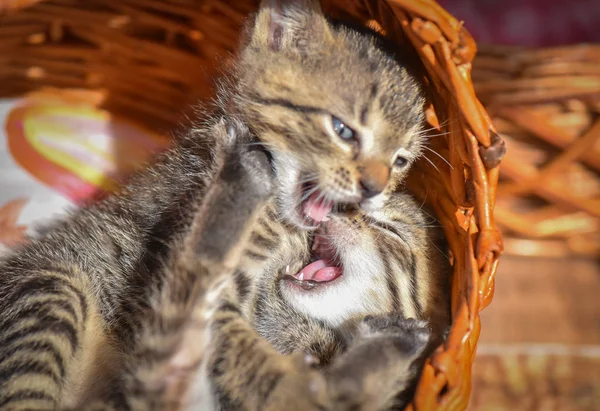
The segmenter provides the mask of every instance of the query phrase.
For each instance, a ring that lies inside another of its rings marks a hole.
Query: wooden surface
[[[502,259],[497,276],[496,293],[493,303],[482,314],[482,331],[475,361],[470,411],[532,410],[600,411],[600,265],[597,261],[582,259],[567,259],[561,260],[506,257]]]

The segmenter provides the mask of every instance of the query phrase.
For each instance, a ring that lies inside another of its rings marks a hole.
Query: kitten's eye
[[[401,168],[405,166],[408,162],[408,161],[405,157],[399,156],[398,156],[395,161],[394,164],[395,167]]]
[[[355,139],[355,133],[352,129],[348,127],[339,119],[335,117],[332,117],[332,126],[334,130],[338,135],[341,139],[348,141]]]

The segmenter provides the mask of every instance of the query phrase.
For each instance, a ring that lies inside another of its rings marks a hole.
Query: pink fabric
[[[542,47],[589,42],[600,42],[600,0],[573,0],[569,1],[559,0],[438,0],[440,4],[456,17],[464,21],[467,28],[479,43],[510,44],[537,47]]]

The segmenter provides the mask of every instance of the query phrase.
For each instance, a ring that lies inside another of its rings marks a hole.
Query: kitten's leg
[[[372,317],[366,318],[361,324],[356,337],[348,351],[334,361],[333,365],[325,370],[318,370],[311,366],[311,357],[303,355],[284,356],[275,351],[271,345],[257,335],[232,302],[225,302],[220,304],[215,314],[211,329],[212,351],[209,364],[209,374],[225,409],[266,410],[355,410],[360,411],[389,409],[397,394],[407,386],[415,376],[413,363],[423,351],[429,338],[429,332],[421,322],[395,315]]]
[[[26,278],[20,278],[17,286],[5,291],[0,302],[0,410],[51,410],[62,404],[75,405],[99,386],[91,381],[103,371],[102,362],[110,368],[111,346],[105,335],[105,326],[98,311],[96,302],[84,276],[74,267],[66,266],[46,271],[30,272]],[[103,361],[96,361],[94,356],[102,355]]]
[[[305,410],[306,411],[330,409],[326,389],[326,382],[322,373],[313,367],[314,358],[305,354],[281,355],[264,339],[260,336],[243,317],[233,301],[224,300],[219,305],[213,316],[211,327],[211,347],[207,370],[221,406],[226,410],[243,409],[249,411]]]
[[[119,323],[130,314],[128,309],[146,301],[142,288],[153,281],[154,271],[138,269],[155,266],[155,261],[163,257],[162,251],[188,220],[193,199],[203,193],[208,173],[212,171],[212,159],[198,135],[190,135],[166,153],[153,167],[134,176],[122,192],[92,206],[78,210],[62,222],[57,221],[36,239],[0,260],[0,409],[54,409],[57,404],[77,404],[65,397],[78,393],[78,387],[87,391],[80,383],[85,381],[85,365],[95,357],[96,349],[110,345],[103,340],[105,322],[120,339],[128,339],[132,331],[129,322]],[[218,142],[225,133],[225,126],[220,122],[204,133]],[[140,292],[134,295],[130,290],[139,288]],[[143,279],[137,283],[138,274]]]
[[[347,352],[341,355],[327,371],[328,392],[336,409],[344,410],[348,409],[360,411],[389,409],[393,405],[398,394],[411,384],[416,375],[415,361],[422,355],[430,339],[430,332],[425,322],[405,318],[401,315],[390,314],[377,316],[368,316],[359,325],[356,337]]]
[[[231,272],[237,265],[252,227],[271,194],[270,166],[264,153],[243,151],[238,146],[226,159],[215,180],[210,184],[188,232],[181,243],[180,249],[174,250],[163,276],[162,285],[157,289],[137,340],[138,344],[128,360],[128,371],[123,376],[124,397],[115,409],[150,410],[176,410],[184,406],[191,377],[203,358],[207,315],[204,301],[211,298],[210,290],[219,295],[218,289],[226,285],[231,276]]]

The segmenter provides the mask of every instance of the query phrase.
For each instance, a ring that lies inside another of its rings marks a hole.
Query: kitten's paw
[[[399,314],[388,314],[375,316],[369,315],[364,318],[358,328],[358,336],[361,340],[368,339],[378,339],[383,338],[393,340],[397,349],[406,354],[419,354],[424,350],[431,337],[431,331],[426,322],[410,318],[406,318]]]
[[[368,410],[377,409],[388,409],[388,402],[408,385],[416,373],[415,362],[424,351],[430,338],[430,331],[425,322],[407,318],[396,314],[366,316],[359,325],[355,337],[347,351],[333,363],[327,372],[331,400],[338,409]]]
[[[272,167],[268,155],[264,150],[245,148],[240,147],[238,151],[231,152],[226,158],[225,164],[220,175],[220,179],[229,185],[235,187],[235,191],[238,196],[249,196],[259,198],[266,198],[271,194],[272,188]]]
[[[328,409],[328,402],[327,383],[322,373],[315,369],[315,357],[302,353],[296,353],[287,357],[288,364],[284,373],[280,378],[272,392],[271,392],[263,409],[273,411],[285,410],[314,411]]]
[[[244,149],[230,153],[225,159],[225,163],[219,174],[210,184],[197,212],[196,218],[198,222],[189,234],[193,242],[196,256],[204,261],[206,265],[214,266],[214,272],[220,271],[222,266],[231,268],[237,266],[239,258],[243,250],[247,236],[251,233],[254,222],[271,195],[273,187],[270,164],[267,155],[261,151]]]

